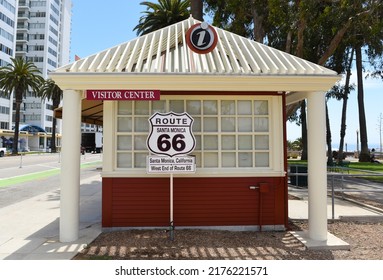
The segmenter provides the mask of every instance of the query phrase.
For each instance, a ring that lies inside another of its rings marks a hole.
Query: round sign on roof
[[[186,34],[186,42],[190,49],[196,53],[205,54],[210,52],[216,47],[218,40],[218,36],[214,28],[205,22],[201,22],[190,27]]]

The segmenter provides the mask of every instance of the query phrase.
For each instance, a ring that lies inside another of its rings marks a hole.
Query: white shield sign
[[[157,112],[148,119],[151,127],[151,131],[147,139],[147,148],[153,153],[159,155],[164,155],[172,157],[179,155],[185,155],[193,151],[195,147],[195,138],[192,131],[193,118],[187,113],[178,114],[173,112],[165,113],[159,113]]]

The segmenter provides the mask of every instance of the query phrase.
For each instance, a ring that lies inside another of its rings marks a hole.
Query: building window
[[[7,122],[0,122],[0,129],[9,129],[9,123]]]
[[[234,100],[225,99],[219,100],[207,100],[202,98],[198,99],[178,100],[173,98],[168,100],[154,101],[126,101],[118,102],[116,123],[117,131],[116,168],[146,168],[146,157],[149,153],[146,145],[146,141],[150,128],[148,120],[151,115],[156,112],[167,112],[172,111],[176,113],[188,112],[194,119],[192,130],[196,139],[196,149],[190,154],[196,157],[197,168],[209,169],[213,168],[224,170],[231,168],[253,169],[258,168],[270,168],[270,143],[271,139],[270,118],[270,105],[269,98],[260,96]]]

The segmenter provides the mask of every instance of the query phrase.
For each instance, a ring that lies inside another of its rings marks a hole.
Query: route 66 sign
[[[148,121],[149,121],[151,127],[151,131],[147,139],[147,148],[153,153],[159,155],[164,155],[172,157],[174,156],[187,154],[193,151],[195,147],[195,138],[192,131],[193,118],[187,113],[178,114],[173,112],[165,113],[159,113],[157,112],[150,117]]]
[[[193,25],[189,28],[185,36],[186,42],[190,49],[196,53],[205,54],[210,52],[216,47],[218,40],[218,36],[214,28],[205,22],[204,22]]]

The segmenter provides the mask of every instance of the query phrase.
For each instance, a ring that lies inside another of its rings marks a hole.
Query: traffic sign
[[[147,139],[147,148],[154,154],[159,155],[163,155],[171,157],[175,156],[188,154],[194,150],[195,146],[195,138],[192,131],[193,118],[186,112],[179,114],[173,112],[165,113],[161,113],[157,112],[148,119],[151,127],[151,131]]]

